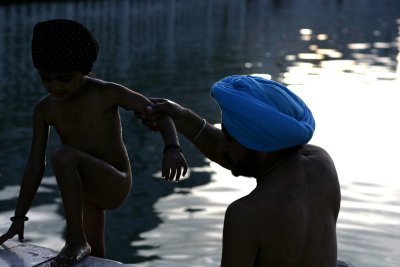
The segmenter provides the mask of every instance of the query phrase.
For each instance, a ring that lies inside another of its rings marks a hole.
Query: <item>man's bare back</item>
[[[336,260],[336,222],[340,205],[340,191],[337,175],[332,161],[327,153],[319,147],[309,145],[305,145],[285,162],[275,168],[264,177],[257,179],[257,187],[248,195],[235,201],[228,207],[225,218],[224,231],[224,252],[229,254],[222,254],[222,266],[249,266],[246,258],[256,260],[252,266],[263,266],[328,267],[335,266]],[[240,253],[240,259],[231,255],[236,253]]]

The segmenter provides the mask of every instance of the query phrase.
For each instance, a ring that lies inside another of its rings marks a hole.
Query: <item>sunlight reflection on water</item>
[[[338,172],[342,190],[342,198],[341,209],[338,221],[338,253],[340,257],[351,259],[356,266],[399,266],[400,256],[398,249],[400,245],[400,235],[398,229],[400,222],[400,171],[398,167],[398,151],[400,151],[400,129],[398,122],[400,90],[399,70],[392,70],[397,65],[392,59],[378,56],[374,54],[362,54],[353,52],[354,60],[327,60],[314,64],[294,63],[283,76],[283,82],[289,84],[289,88],[301,95],[313,112],[317,123],[315,134],[311,142],[325,148],[334,159]],[[369,44],[349,44],[350,49],[358,50],[370,48]],[[379,44],[374,43],[374,47],[386,48],[394,44],[385,43]],[[315,49],[316,54],[321,50]]]

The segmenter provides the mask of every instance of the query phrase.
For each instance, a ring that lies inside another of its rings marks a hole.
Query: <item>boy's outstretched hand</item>
[[[18,234],[18,238],[20,242],[23,242],[24,240],[24,221],[22,220],[17,220],[12,223],[8,231],[0,237],[0,244],[2,244],[6,241],[12,238],[16,235]]]
[[[162,177],[163,177],[168,181],[173,181],[175,177],[175,181],[179,181],[179,180],[181,176],[185,176],[187,171],[187,163],[185,158],[181,151],[180,147],[176,145],[171,145],[169,146],[167,145],[164,150],[164,156],[162,170]]]

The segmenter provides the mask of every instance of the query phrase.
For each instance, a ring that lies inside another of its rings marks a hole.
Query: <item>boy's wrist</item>
[[[176,144],[169,144],[165,146],[163,150],[163,154],[165,154],[168,150],[172,149],[176,149],[177,150],[181,153],[182,153],[182,149],[181,149],[180,145]]]
[[[30,219],[26,216],[13,216],[11,217],[10,218],[10,219],[12,222],[17,221],[22,221],[20,220],[27,221]]]

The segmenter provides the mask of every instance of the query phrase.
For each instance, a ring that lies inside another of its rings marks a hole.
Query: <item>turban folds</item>
[[[222,79],[213,85],[211,91],[211,95],[219,105],[222,112],[222,122],[228,133],[232,136],[241,144],[246,147],[257,151],[266,152],[274,151],[298,145],[306,144],[311,138],[315,128],[315,124],[313,116],[311,112],[303,101],[286,87],[279,83],[256,76],[234,75]]]
[[[97,42],[88,29],[81,24],[72,20],[60,19],[54,19],[36,24],[33,31],[33,35],[31,47],[33,64],[35,68],[52,72],[75,71],[81,71],[85,73],[90,72],[93,64],[97,57],[98,51],[98,46]]]

